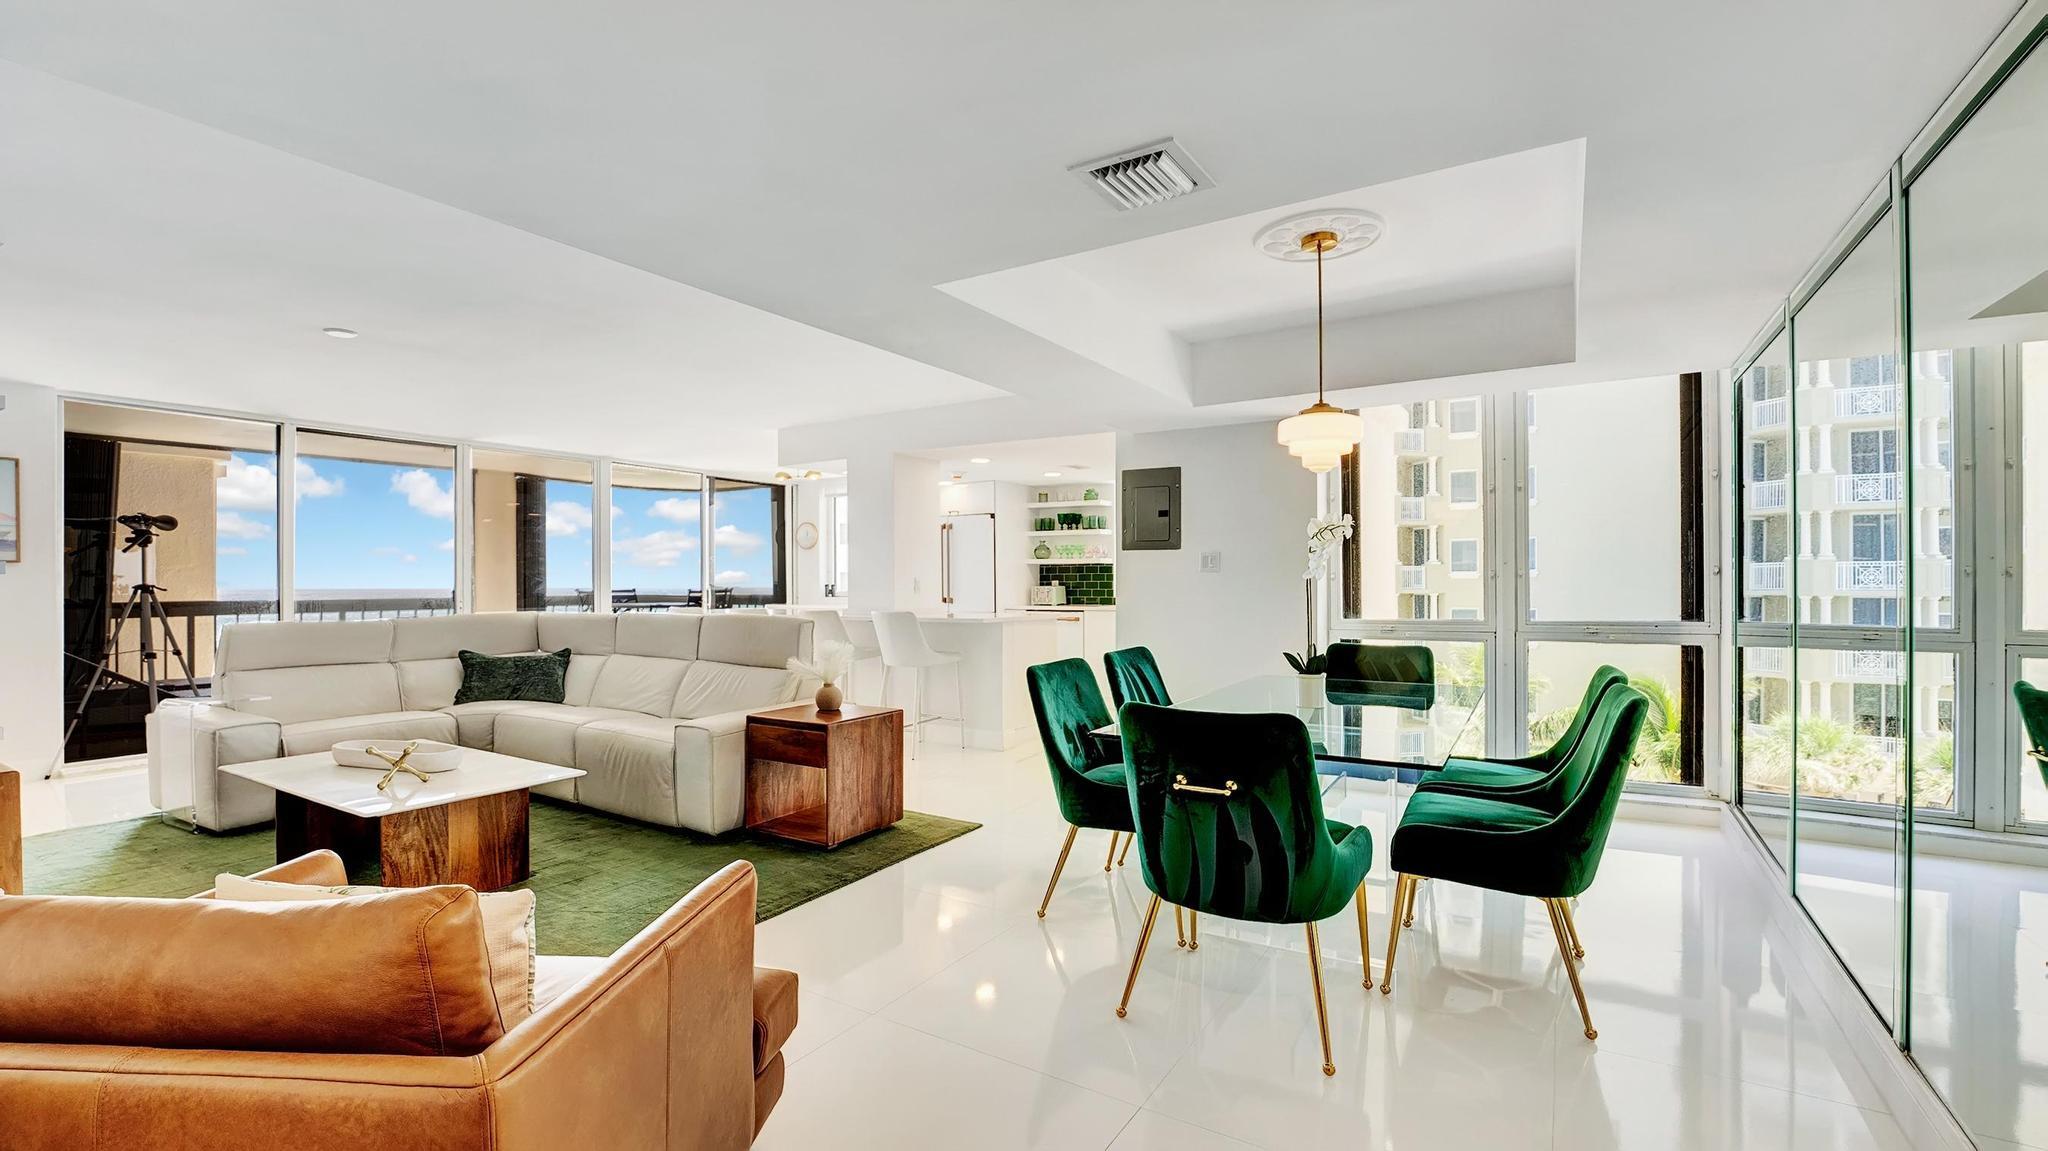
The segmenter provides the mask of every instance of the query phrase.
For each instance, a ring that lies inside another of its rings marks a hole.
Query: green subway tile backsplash
[[[1115,604],[1114,587],[1114,566],[1107,564],[1076,563],[1072,564],[1044,565],[1038,568],[1040,586],[1060,583],[1066,590],[1068,603],[1079,605],[1111,605]]]

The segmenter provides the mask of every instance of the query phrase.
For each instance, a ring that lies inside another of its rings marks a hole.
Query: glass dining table
[[[1226,713],[1292,714],[1304,724],[1311,742],[1326,814],[1332,819],[1369,828],[1377,844],[1387,845],[1411,786],[1454,756],[1477,757],[1484,753],[1483,687],[1454,684],[1348,680],[1328,680],[1320,705],[1302,707],[1298,677],[1287,673],[1255,676],[1173,703],[1175,708]],[[1118,740],[1118,728],[1114,722],[1090,733],[1104,742]],[[1374,858],[1373,876],[1386,875],[1384,845]],[[1368,781],[1386,781],[1384,789]]]

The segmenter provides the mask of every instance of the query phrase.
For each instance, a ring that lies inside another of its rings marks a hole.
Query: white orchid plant
[[[1306,565],[1304,569],[1307,642],[1303,653],[1283,652],[1288,664],[1300,675],[1320,675],[1325,673],[1326,665],[1325,657],[1318,653],[1315,638],[1316,579],[1327,573],[1336,546],[1354,535],[1354,521],[1350,513],[1334,517],[1313,516],[1307,523]]]
[[[1307,523],[1307,559],[1304,575],[1304,580],[1312,580],[1324,574],[1328,569],[1332,553],[1337,544],[1352,537],[1354,533],[1354,518],[1348,513],[1334,518],[1312,517]]]
[[[827,685],[835,684],[850,671],[853,660],[854,649],[852,645],[837,641],[826,640],[817,642],[813,658],[810,662],[791,657],[787,662],[787,669],[800,675],[814,678]]]

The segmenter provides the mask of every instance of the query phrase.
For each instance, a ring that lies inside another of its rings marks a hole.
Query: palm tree
[[[1680,781],[1683,766],[1681,722],[1679,700],[1668,684],[1655,677],[1631,675],[1629,683],[1646,697],[1649,707],[1635,749],[1629,776],[1633,779],[1672,782]]]

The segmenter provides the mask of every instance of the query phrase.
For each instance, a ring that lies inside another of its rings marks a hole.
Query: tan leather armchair
[[[736,861],[699,885],[587,976],[474,1056],[349,1055],[9,1042],[0,1037],[0,1143],[11,1149],[151,1148],[156,1149],[490,1149],[631,1148],[706,1151],[746,1148],[781,1092],[783,1068],[780,1048],[795,1024],[795,975],[752,966],[756,881],[752,865]],[[262,877],[287,882],[345,884],[340,859],[320,851],[274,868]],[[199,970],[192,980],[220,979],[221,970]],[[0,981],[0,1007],[10,989]]]

